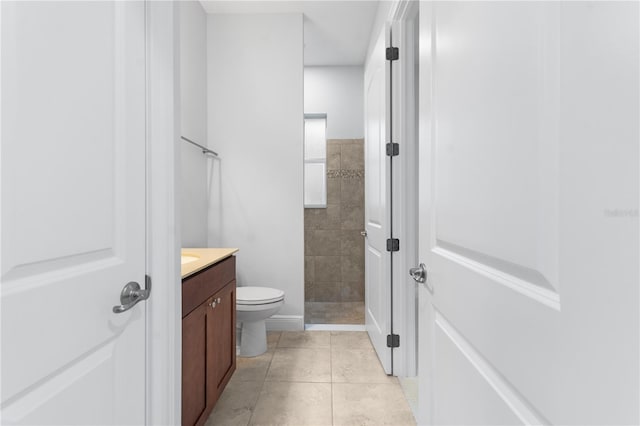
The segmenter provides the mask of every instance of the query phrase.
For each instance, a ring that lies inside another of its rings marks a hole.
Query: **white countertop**
[[[181,277],[184,279],[203,269],[235,254],[240,249],[234,248],[182,248],[181,253],[182,256],[190,256],[197,257],[197,259],[181,265]]]

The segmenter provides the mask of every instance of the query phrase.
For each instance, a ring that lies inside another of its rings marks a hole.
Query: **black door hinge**
[[[392,252],[399,251],[399,239],[395,239],[391,238],[393,239],[387,239],[386,245],[387,251]]]
[[[399,155],[399,144],[397,143],[387,143],[386,146],[386,155],[389,156],[395,156]]]
[[[395,47],[390,47],[386,48],[386,60],[392,61],[400,59],[399,58],[399,48]]]
[[[392,348],[396,348],[400,346],[400,336],[396,334],[391,334],[387,335],[387,347]]]

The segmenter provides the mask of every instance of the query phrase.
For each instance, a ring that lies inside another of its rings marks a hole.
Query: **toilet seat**
[[[250,286],[246,287],[237,287],[236,292],[236,305],[261,305],[277,303],[284,299],[284,292],[281,290],[265,287],[257,287]]]

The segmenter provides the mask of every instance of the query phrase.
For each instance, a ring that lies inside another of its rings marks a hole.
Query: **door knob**
[[[121,293],[120,298],[121,305],[113,306],[113,313],[121,313],[130,309],[139,302],[149,298],[151,290],[151,281],[149,276],[145,276],[146,285],[147,289],[141,289],[140,285],[136,282],[130,282],[125,285]]]
[[[410,275],[416,282],[421,283],[425,283],[427,278],[427,274],[426,267],[424,263],[420,263],[418,267],[410,268],[409,273]]]
[[[368,235],[366,230],[361,231],[360,233],[363,237],[367,237],[367,235]]]

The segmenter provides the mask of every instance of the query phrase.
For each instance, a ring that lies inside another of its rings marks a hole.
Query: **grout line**
[[[305,324],[305,331],[356,331],[365,332],[367,327],[363,324]]]
[[[260,390],[258,393],[258,397],[256,400],[256,402],[251,411],[251,415],[247,424],[247,426],[251,425],[258,405],[262,396],[262,392],[263,392],[266,381],[267,380],[262,380],[262,387],[261,385]],[[271,362],[270,362],[269,367],[270,369],[271,363]],[[266,379],[266,375],[265,374],[265,379]],[[267,372],[268,374],[268,369]]]
[[[266,372],[262,380],[262,384],[258,393],[258,397],[256,400],[256,402],[251,411],[251,415],[247,424],[247,426],[251,425],[255,414],[256,409],[261,398],[264,387],[267,381],[266,379],[268,375],[274,358],[278,348],[278,344],[282,336],[282,332],[281,330],[278,339],[274,348],[274,352],[269,360],[269,364]],[[267,340],[267,351],[269,351],[268,342]]]
[[[329,384],[332,382],[328,381],[324,382],[302,381],[298,380],[296,381],[276,380],[267,380],[267,382],[272,383],[291,383],[310,384]]]

